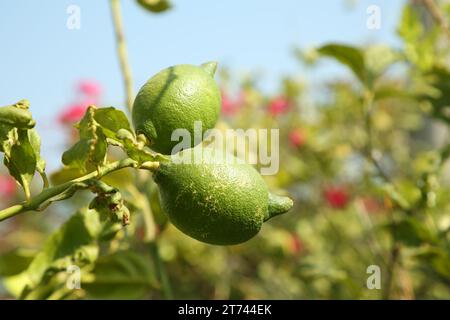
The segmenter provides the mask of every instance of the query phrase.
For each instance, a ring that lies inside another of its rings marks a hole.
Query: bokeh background
[[[270,188],[292,196],[296,205],[291,212],[267,223],[259,235],[245,244],[231,247],[209,246],[188,238],[169,224],[158,206],[157,193],[151,181],[144,193],[153,211],[158,240],[147,245],[139,210],[132,211],[133,223],[106,244],[99,244],[101,256],[82,267],[86,275],[79,290],[67,290],[65,265],[72,257],[68,252],[54,254],[46,275],[24,295],[18,288],[35,254],[49,249],[48,239],[77,209],[82,216],[92,196],[82,192],[69,201],[56,204],[44,212],[25,214],[0,224],[0,295],[5,298],[93,298],[292,299],[450,299],[450,215],[448,157],[448,85],[441,84],[450,81],[448,39],[445,22],[450,18],[450,6],[444,1],[432,2],[439,15],[422,1],[255,1],[192,1],[173,0],[171,10],[157,14],[145,10],[135,1],[122,1],[123,21],[135,91],[152,75],[167,66],[183,63],[199,64],[211,60],[219,61],[217,79],[222,91],[222,118],[218,128],[280,128],[280,172],[266,178]],[[125,95],[117,55],[109,1],[20,1],[1,1],[0,37],[3,49],[0,58],[0,106],[28,98],[42,138],[42,152],[54,184],[66,179],[59,156],[78,138],[72,125],[80,119],[88,105],[114,106],[125,111]],[[21,191],[3,168],[0,172],[0,205],[6,207],[22,199]],[[126,172],[109,182],[121,188],[131,204],[137,192],[130,173]],[[70,4],[81,8],[81,30],[70,30],[66,26]],[[381,268],[381,289],[367,288],[368,268],[372,264]],[[377,5],[381,11],[381,29],[369,29],[367,7]],[[345,48],[335,46],[324,48],[329,43],[346,44]],[[367,80],[357,76],[359,71],[369,75]],[[362,55],[365,62],[362,67],[357,63]]]
[[[331,41],[348,42],[353,44],[386,42],[394,45],[399,43],[395,30],[403,1],[378,2],[368,1],[318,1],[303,3],[293,0],[283,1],[283,5],[272,1],[252,1],[218,3],[203,1],[196,3],[181,1],[170,10],[161,15],[149,14],[133,1],[124,1],[122,6],[135,90],[139,89],[151,75],[170,65],[182,63],[198,64],[212,60],[220,61],[220,67],[227,67],[240,76],[250,73],[258,74],[259,85],[273,93],[279,89],[279,80],[283,75],[290,74],[312,80],[329,77],[343,71],[336,64],[328,63],[316,72],[310,73],[301,66],[293,54],[293,48],[299,46],[307,48]],[[115,42],[111,19],[111,12],[108,1],[57,1],[47,0],[39,2],[19,1],[3,1],[0,5],[0,10],[5,13],[0,24],[0,36],[4,47],[9,49],[2,53],[1,70],[7,76],[1,77],[2,106],[25,97],[31,101],[41,134],[52,138],[43,140],[43,152],[49,160],[49,164],[54,170],[59,165],[58,156],[65,139],[52,133],[54,119],[60,111],[77,98],[74,93],[77,82],[84,79],[94,80],[102,85],[102,103],[123,108],[124,94],[119,66],[115,53]],[[378,3],[383,9],[381,30],[370,30],[366,28],[367,6]],[[70,5],[78,5],[81,11],[81,29],[67,29],[66,24],[69,15],[66,11]]]

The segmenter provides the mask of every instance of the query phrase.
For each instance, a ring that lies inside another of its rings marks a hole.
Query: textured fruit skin
[[[220,91],[213,78],[216,63],[212,63],[212,71],[210,63],[202,66],[186,65],[177,65],[164,69],[151,78],[140,90],[134,102],[132,118],[136,133],[143,133],[150,141],[150,146],[153,150],[165,154],[170,154],[173,147],[180,142],[171,140],[172,132],[176,129],[183,128],[188,130],[191,135],[191,147],[194,147],[194,121],[202,121],[202,134],[215,126],[220,112],[221,98]],[[202,141],[202,137],[197,137],[197,141]]]
[[[257,234],[267,216],[268,209],[269,193],[265,182],[257,171],[252,166],[245,164],[210,163],[192,164],[186,164],[167,163],[161,165],[158,171],[154,174],[154,178],[160,189],[162,207],[172,223],[180,230],[186,234],[202,242],[219,245],[231,245],[245,242]]]

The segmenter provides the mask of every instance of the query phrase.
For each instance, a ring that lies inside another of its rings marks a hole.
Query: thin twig
[[[373,138],[372,117],[374,106],[374,96],[372,90],[367,90],[364,95],[365,121],[366,129],[368,136],[367,150],[366,153],[368,160],[373,164],[381,178],[387,183],[391,184],[395,188],[391,178],[389,176],[383,169],[374,154]],[[394,271],[400,255],[400,246],[394,238],[393,243],[389,253],[390,257],[387,266],[386,280],[383,289],[384,289],[382,295],[383,299],[388,299],[391,297],[391,293],[394,281]],[[393,226],[393,232],[395,232],[396,225],[393,217],[391,214],[391,222]]]
[[[128,191],[135,200],[142,214],[144,222],[145,230],[144,238],[144,242],[151,242],[155,240],[156,234],[156,229],[155,222],[153,218],[152,211],[148,199],[134,184],[130,184],[127,188]]]
[[[427,10],[431,15],[436,24],[444,31],[446,35],[449,39],[450,41],[450,31],[448,23],[439,8],[433,0],[422,0],[422,4],[423,3]]]
[[[149,244],[150,251],[154,259],[155,268],[161,285],[163,294],[165,299],[169,300],[173,300],[173,293],[168,275],[167,274],[164,262],[161,257],[159,250],[157,239]]]
[[[373,102],[374,97],[372,92],[366,91],[364,95],[365,121],[366,129],[368,138],[366,151],[366,155],[368,159],[374,166],[377,170],[378,173],[386,182],[391,183],[391,179],[383,169],[377,159],[374,153],[373,140],[373,135],[372,120],[374,103]]]
[[[97,179],[97,180],[110,173],[121,169],[130,167],[139,168],[140,166],[137,161],[128,158],[126,159],[107,164],[99,169],[83,176],[55,186],[47,188],[37,195],[29,200],[21,204],[15,205],[0,211],[0,221],[5,220],[24,212],[33,211],[39,211],[43,204],[44,204],[54,197],[61,194],[78,183],[93,179]],[[146,162],[145,167],[146,170],[151,170],[152,167],[149,162]],[[153,170],[158,168],[159,163],[153,161]]]
[[[129,112],[131,113],[134,98],[132,77],[130,63],[129,65],[128,59],[127,48],[123,28],[120,0],[111,0],[111,8],[112,16],[116,39],[117,51],[118,56],[120,64],[126,96],[126,104]]]
[[[400,256],[400,246],[396,243],[394,242],[391,249],[390,254],[390,258],[389,262],[387,266],[387,273],[385,283],[383,287],[382,298],[386,300],[391,298],[392,289],[393,287],[395,270]]]

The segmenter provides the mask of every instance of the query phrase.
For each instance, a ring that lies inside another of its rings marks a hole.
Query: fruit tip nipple
[[[201,66],[202,69],[213,77],[217,69],[218,63],[215,61],[208,61],[210,62],[203,63]]]

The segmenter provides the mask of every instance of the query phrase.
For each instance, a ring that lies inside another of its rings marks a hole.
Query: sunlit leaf
[[[380,86],[375,89],[375,100],[392,99],[415,99],[416,95],[413,93],[407,91],[403,88],[398,88],[392,84],[390,85],[384,85]]]
[[[121,142],[125,151],[129,157],[141,163],[147,161],[159,161],[159,155],[153,152],[142,143],[139,143],[134,136],[129,130],[122,129],[117,132],[117,137]]]
[[[80,134],[80,140],[62,155],[62,162],[67,166],[77,168],[85,172],[88,170],[88,165],[90,164],[96,166],[104,163],[107,149],[107,144],[106,137],[103,130],[95,120],[94,116],[97,108],[90,107],[83,118],[78,125],[78,127]]]
[[[132,130],[127,117],[123,112],[113,107],[106,108],[100,108],[95,110],[94,118],[101,127],[105,136],[109,138],[116,139],[116,133],[121,129],[129,130],[127,131],[132,132]]]
[[[11,276],[19,273],[25,270],[33,259],[35,252],[28,250],[20,249],[16,249],[11,251],[4,253],[0,255],[0,276]]]
[[[432,29],[423,25],[423,19],[421,16],[423,13],[417,5],[409,4],[404,6],[400,23],[398,30],[399,35],[404,39],[404,52],[409,61],[413,63],[423,70],[427,70],[435,64],[436,54],[434,49],[434,45],[438,33],[436,28]]]
[[[36,168],[37,163],[35,151],[29,140],[28,130],[17,129],[17,138],[9,152],[5,153],[4,162],[10,173],[19,183],[23,188],[27,197],[30,197],[30,184],[33,178]]]
[[[321,47],[317,50],[321,55],[336,59],[336,60],[350,68],[354,74],[362,83],[366,83],[368,79],[366,78],[368,77],[363,53],[357,48],[345,45],[339,44],[329,44]]]
[[[93,261],[98,254],[98,250],[95,245],[95,239],[101,230],[101,226],[98,215],[82,210],[73,215],[65,224],[48,238],[41,250],[34,258],[26,270],[22,273],[11,278],[5,282],[7,289],[17,296],[22,294],[24,291],[28,292],[33,290],[41,281],[48,270],[62,270],[73,264],[80,266]]]
[[[440,276],[441,276],[443,281],[448,281],[450,278],[450,252],[443,249],[439,247],[434,246],[430,246],[424,248],[420,250],[415,254],[415,258],[419,260],[422,266],[420,267],[429,266]]]
[[[41,141],[40,137],[35,129],[34,128],[28,130],[28,134],[30,142],[35,154],[36,160],[36,169],[37,171],[41,176],[44,181],[44,185],[45,185],[49,182],[47,182],[47,177],[45,171],[46,164],[45,160],[41,157],[40,151],[41,147]]]
[[[391,224],[391,228],[393,236],[395,240],[404,244],[407,246],[419,246],[425,243],[429,243],[435,240],[433,236],[429,230],[422,224],[416,219],[412,218],[407,218],[397,222]]]
[[[1,125],[0,128],[0,152],[5,152],[5,150],[10,150],[10,145],[9,140],[10,138],[13,134],[12,130],[14,130],[14,128],[10,126],[5,125]]]
[[[434,68],[424,74],[429,84],[434,90],[419,96],[420,100],[426,101],[431,104],[432,108],[432,115],[435,117],[448,123],[450,123],[450,72],[447,68],[439,66],[435,66]]]
[[[36,122],[32,119],[32,115],[30,111],[26,109],[22,109],[15,106],[5,106],[0,108],[0,125],[3,126],[5,125],[22,129],[29,129],[34,127],[35,123]]]
[[[77,167],[64,167],[59,170],[52,173],[50,177],[51,182],[55,185],[61,184],[71,180],[79,177],[83,175],[83,170],[82,170]]]

